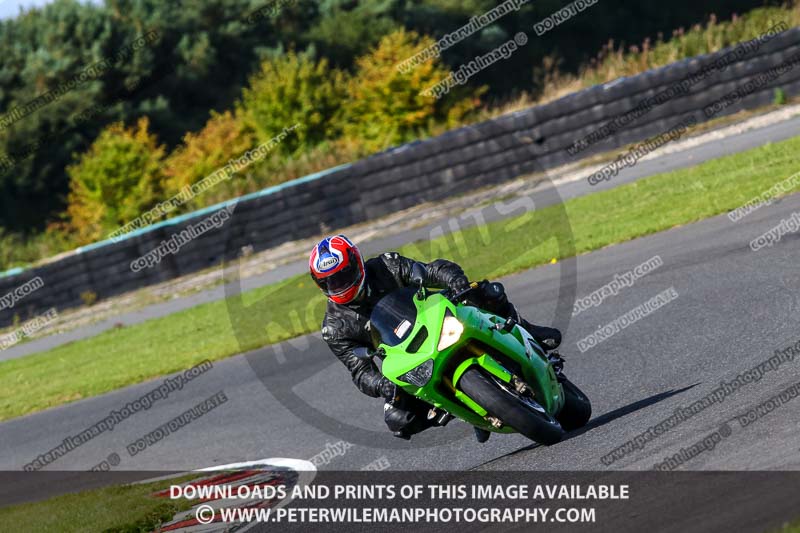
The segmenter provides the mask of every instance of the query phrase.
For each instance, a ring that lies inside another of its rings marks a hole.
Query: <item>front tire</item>
[[[465,371],[458,383],[458,387],[468,396],[482,407],[492,416],[501,420],[506,424],[535,442],[545,445],[551,445],[560,441],[564,432],[558,421],[547,413],[544,408],[532,399],[521,395],[506,384],[493,376],[485,374],[482,370],[472,367]]]
[[[565,400],[564,406],[556,418],[560,423],[564,430],[570,431],[584,427],[589,420],[592,412],[591,403],[587,396],[575,385],[565,377],[562,382],[562,387],[564,392]]]

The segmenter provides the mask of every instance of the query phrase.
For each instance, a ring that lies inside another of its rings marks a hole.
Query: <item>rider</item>
[[[357,248],[344,234],[322,239],[312,250],[309,262],[310,276],[328,298],[326,313],[322,325],[322,336],[332,351],[349,370],[355,384],[361,392],[372,397],[382,397],[387,401],[384,407],[385,421],[395,436],[406,439],[431,425],[427,418],[430,406],[403,391],[381,374],[373,361],[356,358],[353,349],[372,345],[369,329],[369,318],[372,308],[382,297],[399,288],[411,285],[411,271],[415,261],[392,251],[365,261]],[[521,318],[514,307],[508,300],[502,284],[485,281],[478,283],[475,298],[483,309],[506,318],[512,318],[528,331],[545,348],[552,350],[561,343],[561,334],[557,329],[534,325]],[[438,259],[426,264],[421,263],[426,273],[424,284],[427,288],[448,289],[458,293],[471,285],[459,264],[442,259]],[[478,442],[485,442],[490,434],[487,430],[474,428]]]

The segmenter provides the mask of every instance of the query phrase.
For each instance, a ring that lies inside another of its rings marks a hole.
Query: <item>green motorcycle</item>
[[[432,405],[427,417],[436,425],[444,425],[455,416],[476,427],[499,433],[518,432],[539,443],[549,445],[559,442],[565,432],[584,426],[591,416],[591,403],[584,393],[560,373],[560,356],[553,354],[549,356],[529,333],[510,319],[505,319],[468,304],[467,295],[478,285],[474,283],[466,290],[453,295],[448,291],[430,291],[421,287],[425,272],[415,268],[411,276],[418,288],[401,288],[387,295],[376,304],[370,316],[370,328],[375,349],[362,348],[355,351],[359,358],[382,358],[381,373],[406,392]]]

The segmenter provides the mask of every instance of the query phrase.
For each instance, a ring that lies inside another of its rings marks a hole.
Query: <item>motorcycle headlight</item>
[[[438,351],[442,351],[456,343],[459,339],[464,330],[463,326],[457,318],[448,310],[447,310],[444,318],[442,330],[437,348]]]
[[[418,387],[423,387],[431,380],[434,363],[432,359],[425,360],[425,362],[399,377],[400,380]]]

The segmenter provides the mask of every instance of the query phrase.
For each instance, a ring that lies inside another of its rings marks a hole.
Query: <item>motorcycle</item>
[[[382,374],[411,395],[432,405],[427,417],[433,425],[443,426],[455,417],[479,428],[498,433],[520,433],[539,444],[550,445],[560,442],[564,433],[585,426],[591,415],[591,403],[584,393],[561,373],[561,357],[555,351],[549,355],[527,331],[511,319],[505,319],[469,304],[468,295],[478,286],[474,282],[468,289],[454,294],[450,290],[434,291],[423,288],[424,269],[413,267],[411,275],[414,287],[401,288],[387,295],[376,304],[370,316],[370,327],[374,348],[357,348],[356,356],[367,359],[380,357]]]

